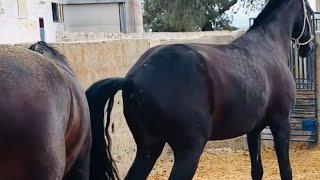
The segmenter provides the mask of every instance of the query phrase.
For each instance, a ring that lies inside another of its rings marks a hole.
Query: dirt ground
[[[250,166],[249,153],[246,151],[233,151],[229,149],[206,149],[201,158],[197,172],[194,178],[196,180],[251,180],[250,171]],[[312,148],[299,145],[291,148],[290,155],[291,163],[293,171],[293,179],[298,180],[315,180],[320,179],[320,148]],[[264,170],[264,180],[276,180],[280,179],[278,166],[274,149],[266,149],[262,151],[262,155]],[[155,167],[147,180],[167,180],[173,164],[173,159],[169,156],[163,156],[158,161]]]

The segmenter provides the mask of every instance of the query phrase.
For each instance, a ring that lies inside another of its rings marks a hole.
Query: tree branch
[[[230,3],[224,6],[222,7],[224,8],[219,9],[218,13],[219,11],[219,14],[223,14],[224,12],[228,10],[239,1],[237,0],[231,0]]]

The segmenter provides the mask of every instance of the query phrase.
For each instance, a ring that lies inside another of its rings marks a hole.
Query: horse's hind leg
[[[89,180],[90,172],[90,155],[91,139],[91,135],[89,135],[77,159],[69,171],[64,177],[63,180]]]
[[[291,180],[292,178],[292,172],[290,164],[289,153],[290,129],[291,131],[290,125],[289,118],[288,116],[284,116],[278,115],[279,116],[274,116],[271,121],[270,128],[272,132],[274,139],[274,143],[277,156],[278,160],[281,177],[282,180]]]
[[[261,160],[261,155],[260,151],[261,141],[260,136],[261,138],[261,131],[260,129],[256,129],[251,132],[247,134],[247,139],[250,156],[251,164],[251,175],[253,180],[261,180],[263,176],[263,168]]]
[[[176,113],[176,119],[172,119],[169,124],[170,134],[168,132],[168,143],[171,147],[174,153],[174,163],[169,179],[172,180],[191,180],[195,174],[197,169],[200,158],[206,144],[211,135],[212,129],[211,121],[211,117],[210,113],[202,110],[206,108],[200,108],[199,110],[186,108],[187,109],[180,109],[180,113]]]
[[[193,177],[197,169],[199,160],[204,148],[206,141],[204,138],[193,138],[189,140],[187,142],[182,139],[180,140],[185,142],[181,143],[173,144],[172,143],[170,144],[174,152],[174,165],[171,173],[169,179],[172,180],[181,180],[179,179],[187,180],[191,180]]]
[[[146,179],[151,171],[153,167],[159,156],[160,156],[165,144],[165,141],[153,141],[152,143],[148,142],[140,143],[142,142],[137,142],[137,153],[134,162],[129,171],[125,179],[130,180]]]

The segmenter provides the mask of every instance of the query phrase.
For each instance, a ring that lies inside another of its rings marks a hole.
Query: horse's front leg
[[[247,141],[250,155],[251,165],[251,175],[253,180],[261,180],[263,176],[263,168],[261,160],[261,154],[260,150],[261,142],[260,136],[261,138],[261,130],[256,129],[251,132],[247,134]]]
[[[280,115],[275,115],[272,119],[270,126],[274,139],[274,143],[277,156],[278,160],[281,178],[283,180],[292,180],[292,172],[290,164],[289,153],[290,132],[291,130],[289,119],[289,117],[284,117]]]

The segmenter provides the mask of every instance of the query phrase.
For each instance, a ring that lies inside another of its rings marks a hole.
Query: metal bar
[[[315,134],[305,134],[293,133],[292,132],[291,137],[294,136],[298,136],[309,137],[310,136],[311,137],[317,134],[313,133]],[[262,135],[270,136],[273,134],[271,133],[262,133]]]
[[[301,70],[300,65],[300,59],[298,55],[297,57],[297,65],[298,69],[297,67],[298,71],[298,75],[297,73],[298,78],[298,82],[299,86],[298,86],[300,90],[301,86],[301,81],[300,68]]]
[[[312,140],[314,139],[301,140],[303,139],[290,139],[290,141],[295,142],[317,142],[317,140],[316,139]]]
[[[317,76],[316,71],[317,73],[316,69],[317,65],[316,48],[313,53],[313,57],[312,62],[313,66],[312,70],[313,69],[312,79],[313,79],[314,84],[313,88],[314,86],[315,95],[315,99],[317,99],[317,89],[316,78]],[[316,35],[316,30],[318,27],[314,25],[316,24],[314,23],[317,22],[313,20],[313,33],[314,37],[315,37],[313,41],[314,41],[314,44],[317,44]],[[316,117],[315,117],[318,121],[318,107],[317,100],[315,100],[315,107]],[[317,143],[318,139],[318,135],[319,133],[318,124],[320,123],[317,123],[316,126],[316,131],[315,140]],[[315,19],[315,15],[313,12],[312,17],[313,15],[313,19]]]
[[[123,33],[127,33],[126,19],[125,4],[126,3],[119,3],[119,13],[120,27],[120,31]]]
[[[295,142],[317,142],[317,140],[315,139],[292,139],[291,137],[290,141]],[[265,140],[269,141],[270,140],[275,140],[272,138],[261,138],[261,140]]]
[[[305,74],[305,62],[306,58],[301,58],[301,67],[302,81],[302,87],[305,88],[305,79],[306,81]]]

